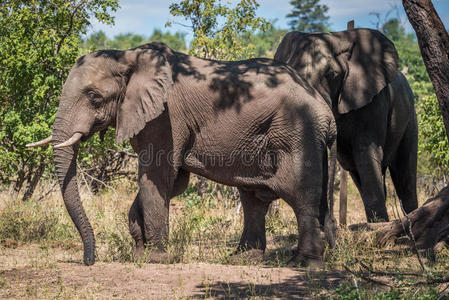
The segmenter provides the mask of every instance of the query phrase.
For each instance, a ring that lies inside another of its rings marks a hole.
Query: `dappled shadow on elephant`
[[[168,62],[173,66],[172,74],[173,82],[178,82],[181,77],[186,77],[193,81],[200,82],[207,82],[210,89],[220,94],[222,101],[217,107],[219,109],[224,109],[234,105],[236,101],[229,100],[245,97],[245,101],[251,101],[254,96],[251,92],[253,88],[253,84],[247,77],[248,72],[253,72],[267,75],[264,83],[267,88],[274,89],[284,82],[283,75],[287,70],[297,83],[302,85],[310,94],[317,92],[309,86],[301,77],[297,76],[293,70],[287,68],[284,64],[268,59],[258,58],[232,62],[228,62],[206,59],[198,59],[180,52],[175,52],[162,43],[150,43],[138,47],[135,49],[150,50],[157,50],[149,53],[149,60],[155,60],[156,72],[159,72],[166,62],[156,51],[162,51],[170,54],[166,58]],[[120,62],[125,54],[125,51],[115,50],[101,50],[94,53],[94,56],[107,58]],[[87,56],[82,56],[77,61],[77,66],[82,66],[85,62]],[[148,52],[141,52],[137,54],[136,60],[138,61],[142,55],[148,56]],[[210,77],[212,73],[213,78]]]
[[[328,290],[337,288],[340,283],[344,278],[343,274],[333,271],[324,272],[312,271],[299,271],[300,274],[288,278],[281,281],[277,277],[276,271],[273,271],[270,279],[268,279],[269,283],[263,284],[257,283],[257,279],[249,280],[249,282],[240,281],[232,282],[227,281],[207,282],[196,287],[201,290],[192,297],[211,297],[217,299],[234,299],[238,298],[265,297],[296,299],[302,299],[323,293],[323,290]],[[247,271],[257,273],[256,269]],[[264,277],[262,281],[268,281]],[[257,278],[256,273],[253,277]]]
[[[392,42],[377,30],[359,28],[352,30],[330,33],[313,33],[291,32],[284,37],[275,54],[275,59],[289,64],[314,88],[322,95],[333,112],[337,125],[338,159],[343,168],[349,171],[362,197],[368,222],[388,221],[388,216],[385,201],[385,171],[389,169],[398,196],[404,206],[405,211],[409,212],[417,208],[416,183],[417,148],[417,125],[413,93],[404,75],[399,70],[398,54]]]
[[[108,50],[94,52],[80,58],[71,71],[64,85],[54,124],[52,138],[29,146],[43,145],[45,141],[53,143],[55,167],[66,207],[83,240],[85,264],[92,265],[95,260],[95,237],[78,192],[76,162],[79,144],[98,132],[113,126],[116,130],[116,141],[120,143],[128,140],[139,158],[138,181],[139,190],[129,211],[129,230],[136,243],[136,257],[141,256],[147,247],[156,262],[170,261],[166,250],[169,228],[169,214],[170,200],[180,194],[187,188],[190,172],[220,183],[238,187],[244,211],[244,228],[239,248],[246,250],[256,248],[263,251],[265,247],[265,218],[269,202],[281,197],[293,208],[298,224],[298,249],[292,259],[292,264],[322,261],[324,245],[320,236],[321,220],[327,211],[328,159],[327,149],[335,145],[336,125],[331,111],[322,98],[287,65],[267,59],[256,59],[233,62],[205,60],[174,51],[161,43],[152,43],[126,51]]]

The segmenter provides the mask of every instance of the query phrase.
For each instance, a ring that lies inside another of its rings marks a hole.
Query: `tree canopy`
[[[183,17],[191,23],[186,26],[191,28],[193,35],[193,40],[190,46],[189,53],[200,57],[209,58],[232,60],[254,57],[255,53],[253,44],[244,42],[240,35],[249,32],[253,32],[257,30],[264,31],[268,30],[271,26],[270,22],[262,18],[256,16],[256,10],[259,5],[255,0],[240,0],[233,9],[228,5],[223,4],[220,0],[185,0],[170,5],[170,13],[174,16],[179,16]],[[167,22],[168,26],[172,25],[172,22]]]
[[[0,120],[0,182],[5,183],[14,182],[17,193],[26,183],[25,199],[31,195],[38,180],[48,164],[49,148],[24,149],[26,144],[43,138],[50,135],[59,95],[69,70],[80,53],[79,36],[85,33],[92,17],[105,24],[113,24],[112,12],[118,8],[118,0],[62,1],[63,0],[33,0],[29,1],[0,1]]]
[[[290,20],[288,23],[292,30],[295,30],[303,32],[324,32],[329,31],[329,22],[328,24],[329,17],[327,13],[329,9],[327,5],[323,4],[319,4],[321,0],[291,0],[290,3],[293,7],[292,11],[285,17]]]
[[[91,34],[84,40],[83,45],[86,51],[92,51],[102,49],[115,49],[124,50],[136,47],[145,43],[155,41],[162,42],[174,49],[180,51],[185,51],[186,49],[185,34],[177,32],[173,34],[169,32],[163,32],[159,29],[155,29],[150,37],[146,37],[141,35],[130,33],[125,33],[117,35],[112,39],[109,39],[103,31],[95,32]]]

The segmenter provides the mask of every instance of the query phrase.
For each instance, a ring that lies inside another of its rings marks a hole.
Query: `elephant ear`
[[[116,124],[116,141],[120,143],[135,136],[145,127],[147,123],[159,116],[165,109],[165,103],[167,102],[168,92],[173,83],[171,67],[164,52],[164,49],[160,47],[151,47],[152,43],[138,48],[129,50],[127,54],[129,67],[128,74],[128,81],[125,94],[118,106]]]
[[[358,29],[345,32],[353,42],[352,46],[352,50],[346,63],[346,72],[338,103],[338,111],[342,114],[361,108],[371,102],[373,98],[393,80],[398,71],[398,55],[392,42],[386,38],[383,34],[376,30],[362,29]]]

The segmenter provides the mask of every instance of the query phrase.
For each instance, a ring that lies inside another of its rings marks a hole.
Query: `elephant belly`
[[[276,172],[276,165],[277,154],[266,149],[252,148],[252,151],[244,151],[238,148],[230,151],[226,151],[224,146],[222,151],[214,149],[205,150],[193,149],[186,154],[183,163],[183,169],[222,184],[233,186],[261,187],[270,185],[270,181]]]

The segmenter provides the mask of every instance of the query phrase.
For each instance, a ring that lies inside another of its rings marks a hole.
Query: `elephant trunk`
[[[78,143],[66,147],[54,149],[54,157],[55,167],[62,193],[63,198],[66,208],[82,239],[84,247],[84,263],[87,265],[93,265],[95,261],[95,240],[93,230],[82,205],[78,191],[76,175],[76,161],[78,149]],[[57,115],[55,121],[53,131],[53,146],[57,145],[67,141],[72,135],[68,133],[70,128],[62,118]]]

